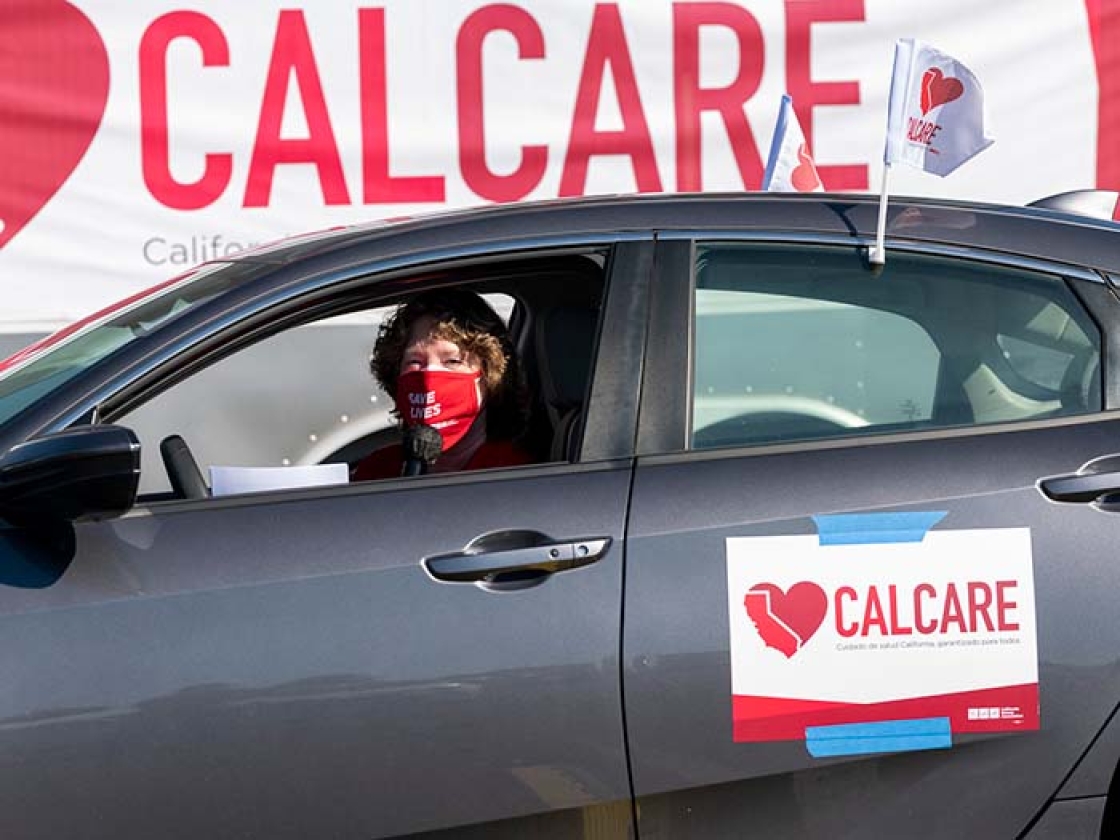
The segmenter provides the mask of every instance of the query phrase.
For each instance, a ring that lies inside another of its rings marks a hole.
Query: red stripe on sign
[[[807,727],[934,717],[950,717],[952,733],[983,733],[1038,730],[1039,726],[1039,695],[1037,683],[1026,684],[874,703],[843,703],[738,695],[732,695],[733,741],[740,742],[803,740]]]
[[[1115,150],[1114,139],[1120,131],[1120,0],[1085,0],[1098,78],[1098,110],[1096,187],[1107,189],[1120,190],[1120,155]],[[1120,220],[1120,202],[1112,217]]]

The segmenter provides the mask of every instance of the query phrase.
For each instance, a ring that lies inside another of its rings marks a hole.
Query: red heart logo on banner
[[[745,597],[745,605],[748,616],[754,624],[765,645],[779,651],[789,659],[808,642],[820,627],[826,614],[828,599],[822,588],[817,584],[807,581],[800,581],[785,591],[773,584],[761,583],[750,588]]]
[[[937,68],[932,68],[923,73],[921,88],[921,100],[920,105],[923,116],[934,108],[959,98],[964,93],[964,86],[957,78],[944,76],[941,70]]]
[[[806,150],[805,143],[798,148],[799,165],[791,172],[791,182],[795,190],[803,192],[812,192],[820,186],[821,182],[813,160]]]
[[[46,204],[69,177],[86,152],[95,135],[103,115],[109,88],[109,64],[106,48],[96,28],[80,10],[63,0],[7,0],[0,8],[0,204],[0,249],[16,235]]]

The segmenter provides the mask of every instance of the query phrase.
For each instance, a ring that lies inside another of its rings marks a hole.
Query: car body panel
[[[1107,795],[1116,769],[1116,758],[1120,753],[1120,705],[1118,705],[1107,724],[1101,731],[1066,782],[1059,793],[1059,797],[1073,799]]]
[[[0,587],[0,630],[7,641],[7,685],[0,713],[0,810],[5,836],[326,836],[382,836],[629,800],[617,666],[624,517],[630,470],[621,467],[543,475],[401,481],[255,503],[163,505],[110,522],[77,524],[75,557],[57,583],[41,589]],[[461,550],[479,535],[510,529],[536,530],[556,538],[608,537],[614,544],[600,561],[517,592],[433,581],[418,563],[422,557]],[[557,509],[557,490],[571,501]]]
[[[617,196],[497,207],[303,236],[243,254],[224,266],[232,287],[102,360],[0,427],[0,453],[33,435],[126,415],[129,405],[210,360],[352,294],[365,299],[453,281],[461,270],[598,248],[610,254],[598,350],[572,463],[195,501],[146,499],[122,519],[35,530],[0,524],[0,633],[7,641],[6,691],[0,693],[0,827],[6,836],[384,836],[425,831],[437,836],[1009,836],[1054,825],[1092,825],[1119,758],[1108,722],[1120,699],[1120,630],[1112,604],[1120,578],[1113,556],[1120,514],[1092,506],[1048,502],[1035,483],[1120,450],[1120,341],[1116,293],[1101,274],[1120,274],[1115,225],[1054,212],[927,199],[892,199],[887,226],[887,264],[894,249],[1050,270],[1064,276],[1103,331],[1103,411],[1081,416],[723,449],[689,451],[693,241],[716,238],[865,248],[874,236],[879,201],[873,196]],[[732,733],[726,539],[814,533],[815,514],[945,510],[944,528],[1030,528],[1036,601],[1041,729],[1035,733],[956,736],[950,749],[815,759],[803,742],[734,743]],[[560,542],[610,539],[599,561],[516,586],[437,582],[424,570],[423,558],[466,550],[477,538],[512,531]],[[1079,807],[1053,797],[1089,797]]]
[[[882,837],[905,825],[907,836],[1015,836],[1055,792],[1115,707],[1120,685],[1120,632],[1111,603],[1120,579],[1120,567],[1104,561],[1120,532],[1117,515],[1046,502],[1033,486],[1038,477],[1074,469],[1111,448],[1120,434],[1120,418],[1052,429],[868,445],[692,461],[686,456],[638,463],[628,544],[624,656],[628,730],[635,789],[643,827],[673,836],[729,834],[748,825],[770,836]],[[829,760],[812,759],[804,742],[736,743],[732,741],[726,538],[815,533],[811,515],[823,513],[922,510],[947,510],[946,529],[1029,527],[1033,546],[1042,730],[1020,735],[955,737],[953,749]],[[1084,623],[1070,622],[1072,604]],[[691,500],[685,513],[676,499]]]
[[[1026,829],[1054,796],[1114,710],[1120,693],[1120,629],[1111,606],[1120,578],[1110,547],[1120,535],[1120,515],[1084,505],[1054,504],[1035,488],[1041,477],[1074,472],[1087,462],[1120,449],[1120,415],[1114,412],[991,427],[969,427],[687,452],[692,368],[691,344],[673,338],[689,332],[692,242],[664,238],[659,246],[638,447],[640,454],[683,450],[675,455],[641,454],[637,464],[628,537],[623,665],[631,765],[641,832],[659,836],[730,836],[869,837],[1014,836]],[[814,515],[944,510],[943,529],[1030,528],[1036,603],[1041,731],[1003,735],[954,735],[951,749],[813,759],[805,741],[737,742],[733,741],[727,539],[817,534]],[[1078,286],[1098,323],[1113,331],[1116,301],[1099,281]],[[724,225],[701,237],[720,242]]]
[[[1039,820],[1024,836],[1028,840],[1075,840],[1081,838],[1092,840],[1105,836],[1103,823],[1106,805],[1105,796],[1071,800],[1059,800],[1052,803],[1043,814]]]

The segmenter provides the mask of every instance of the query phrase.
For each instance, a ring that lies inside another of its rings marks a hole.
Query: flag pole
[[[888,198],[888,177],[890,169],[890,164],[885,162],[883,170],[875,246],[869,250],[869,262],[874,266],[883,266],[885,262],[885,234],[886,214]]]

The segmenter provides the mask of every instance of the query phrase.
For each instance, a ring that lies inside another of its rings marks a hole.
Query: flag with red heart
[[[55,195],[83,158],[100,125],[109,90],[109,63],[106,48],[95,26],[78,8],[62,0],[8,0],[0,6],[0,204],[0,249],[10,241]]]
[[[911,39],[901,39],[896,45],[888,110],[888,124],[884,159],[886,164],[903,163],[940,176],[947,175],[995,142],[986,132],[983,90],[974,73],[959,60],[924,43]]]
[[[792,104],[792,97],[783,94],[772,140],[769,156],[762,183],[762,190],[770,191],[820,192],[823,187],[806,139]]]

